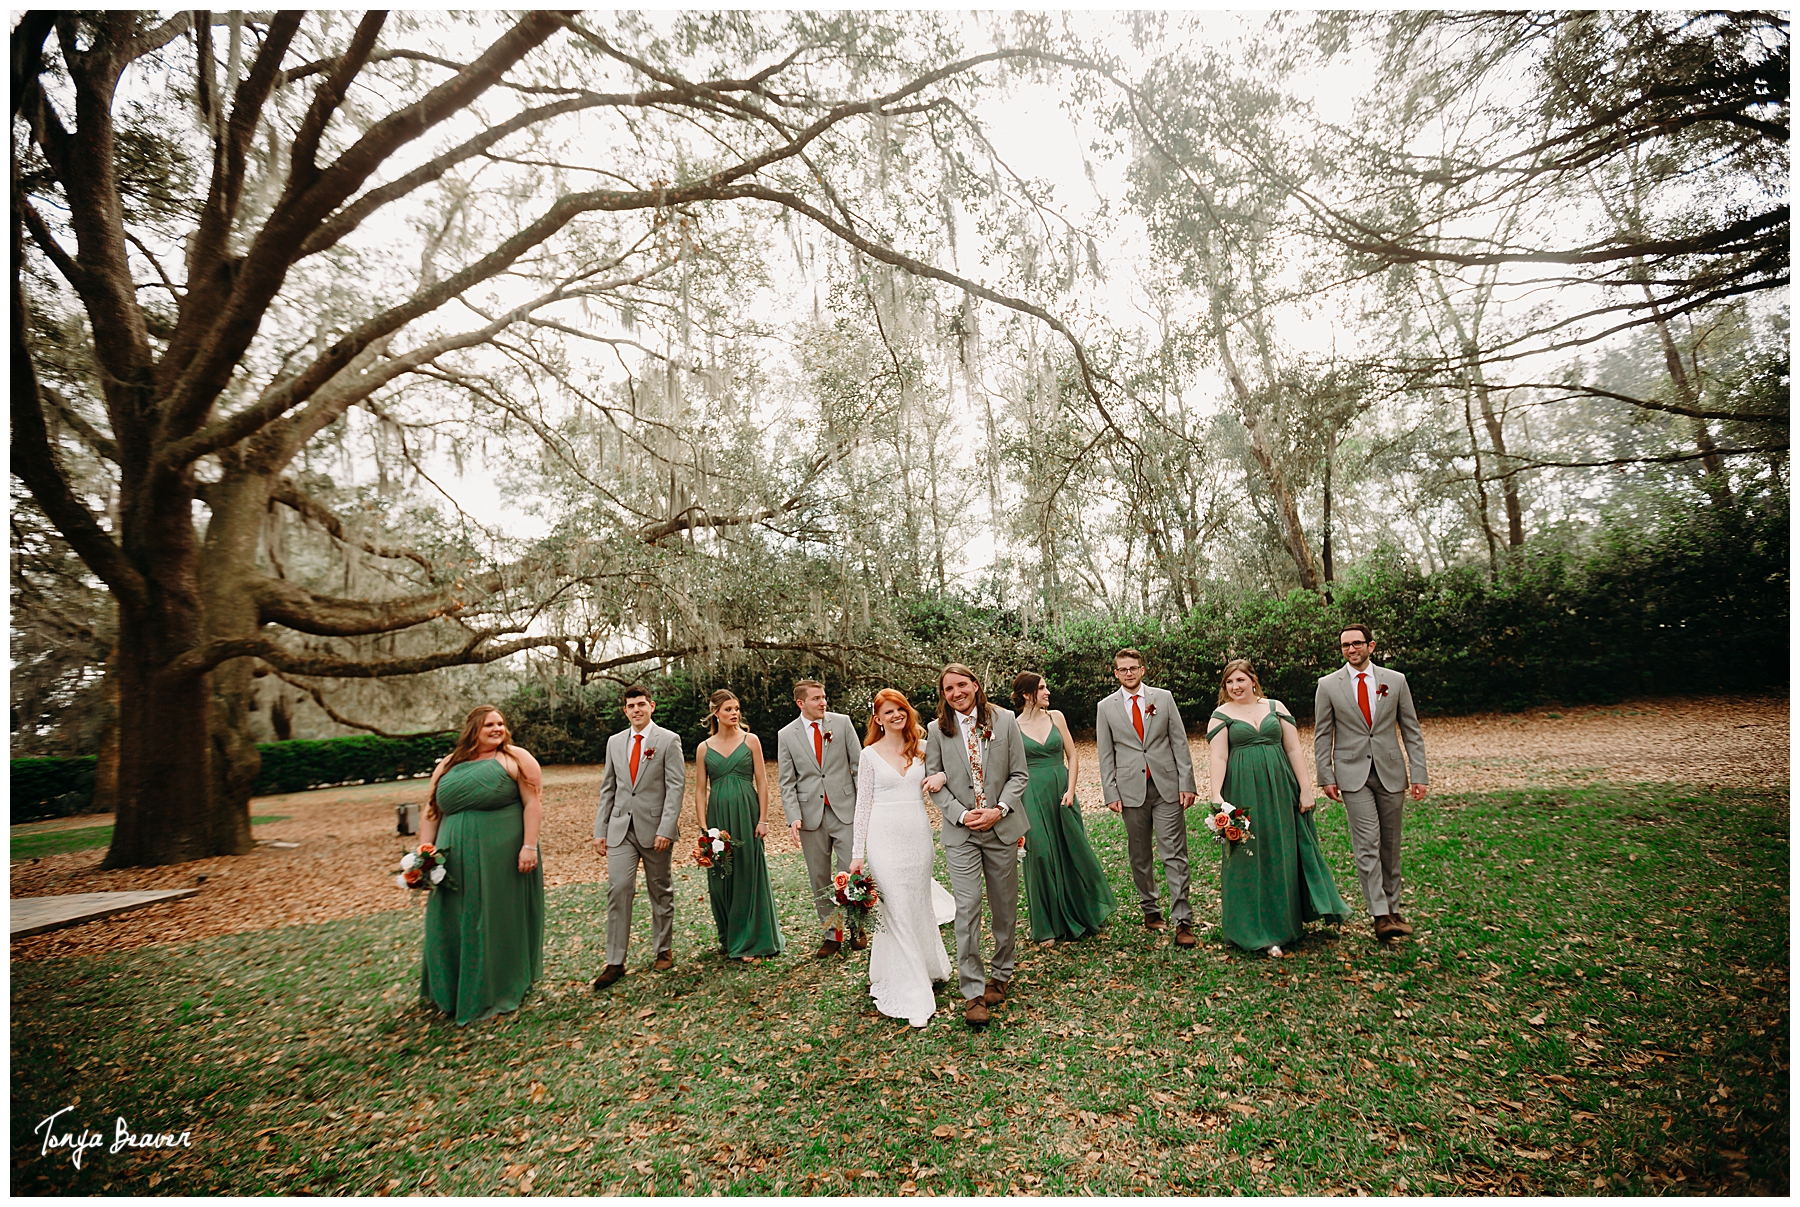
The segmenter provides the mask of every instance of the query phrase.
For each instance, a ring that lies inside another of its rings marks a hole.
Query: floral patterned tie
[[[985,793],[983,785],[984,777],[983,767],[978,747],[974,726],[971,724],[964,732],[967,751],[973,776],[975,795],[975,809],[986,809]]]

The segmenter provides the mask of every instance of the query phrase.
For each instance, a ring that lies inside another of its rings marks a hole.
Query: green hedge
[[[297,740],[259,745],[263,763],[253,791],[259,796],[337,785],[402,780],[429,774],[437,761],[454,746],[454,734],[442,733],[396,738],[359,736],[320,740]]]
[[[74,815],[85,811],[93,797],[97,763],[96,756],[66,758],[24,758],[11,760],[10,791],[11,819],[13,823]]]
[[[451,734],[433,734],[394,739],[366,736],[259,744],[263,764],[253,790],[258,796],[346,784],[402,780],[429,774],[438,759],[451,748],[454,738]],[[10,817],[13,823],[77,814],[87,810],[93,798],[96,758],[90,757],[12,759]]]

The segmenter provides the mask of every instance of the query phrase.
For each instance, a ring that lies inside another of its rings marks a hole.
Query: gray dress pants
[[[1389,792],[1371,772],[1369,780],[1359,789],[1342,791],[1357,874],[1371,915],[1377,917],[1398,912],[1401,887],[1401,847],[1402,819],[1405,790]]]
[[[646,886],[650,899],[654,953],[672,951],[674,900],[672,881],[673,843],[668,850],[656,851],[651,841],[640,844],[634,826],[622,842],[608,845],[606,858],[609,885],[606,964],[624,965],[629,943],[639,860],[643,864]]]
[[[831,808],[825,808],[820,826],[811,830],[801,827],[799,838],[821,927],[828,936],[834,929],[836,909],[832,853],[836,853],[836,870],[847,872],[852,861],[853,822],[839,820]]]
[[[1120,809],[1127,835],[1130,868],[1142,909],[1146,916],[1160,914],[1154,870],[1154,856],[1160,856],[1171,897],[1169,916],[1177,923],[1192,924],[1193,915],[1189,901],[1189,860],[1185,811],[1177,801],[1148,801],[1138,808],[1126,805]]]
[[[1015,967],[1015,938],[1020,864],[1016,844],[1003,841],[991,831],[970,831],[966,842],[943,847],[957,910],[954,925],[960,990],[966,1000],[984,993],[988,978],[1003,983],[1011,981]],[[994,955],[985,971],[980,948],[984,891],[994,924]]]

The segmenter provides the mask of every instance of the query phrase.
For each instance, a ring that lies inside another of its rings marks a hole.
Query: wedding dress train
[[[870,943],[870,994],[882,1015],[906,1019],[915,1027],[925,1027],[936,1009],[933,983],[950,979],[953,970],[938,926],[955,918],[954,898],[932,877],[935,845],[921,790],[924,762],[916,759],[903,776],[882,756],[866,751],[858,774],[858,802],[854,826],[853,859],[863,858],[880,895],[875,932]]]

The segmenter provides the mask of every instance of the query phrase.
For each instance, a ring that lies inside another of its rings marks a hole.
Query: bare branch
[[[334,539],[343,544],[353,545],[374,556],[389,559],[407,559],[420,566],[428,575],[435,576],[437,567],[422,554],[407,548],[379,544],[368,540],[357,541],[349,537],[342,520],[317,500],[301,491],[291,479],[283,479],[271,494],[271,502],[287,506],[306,518],[318,524]]]
[[[270,672],[277,678],[307,693],[327,716],[337,724],[371,733],[384,738],[399,739],[434,736],[457,732],[453,730],[426,731],[404,734],[394,733],[366,723],[355,721],[336,712],[326,701],[320,688],[301,679],[271,668]]]

